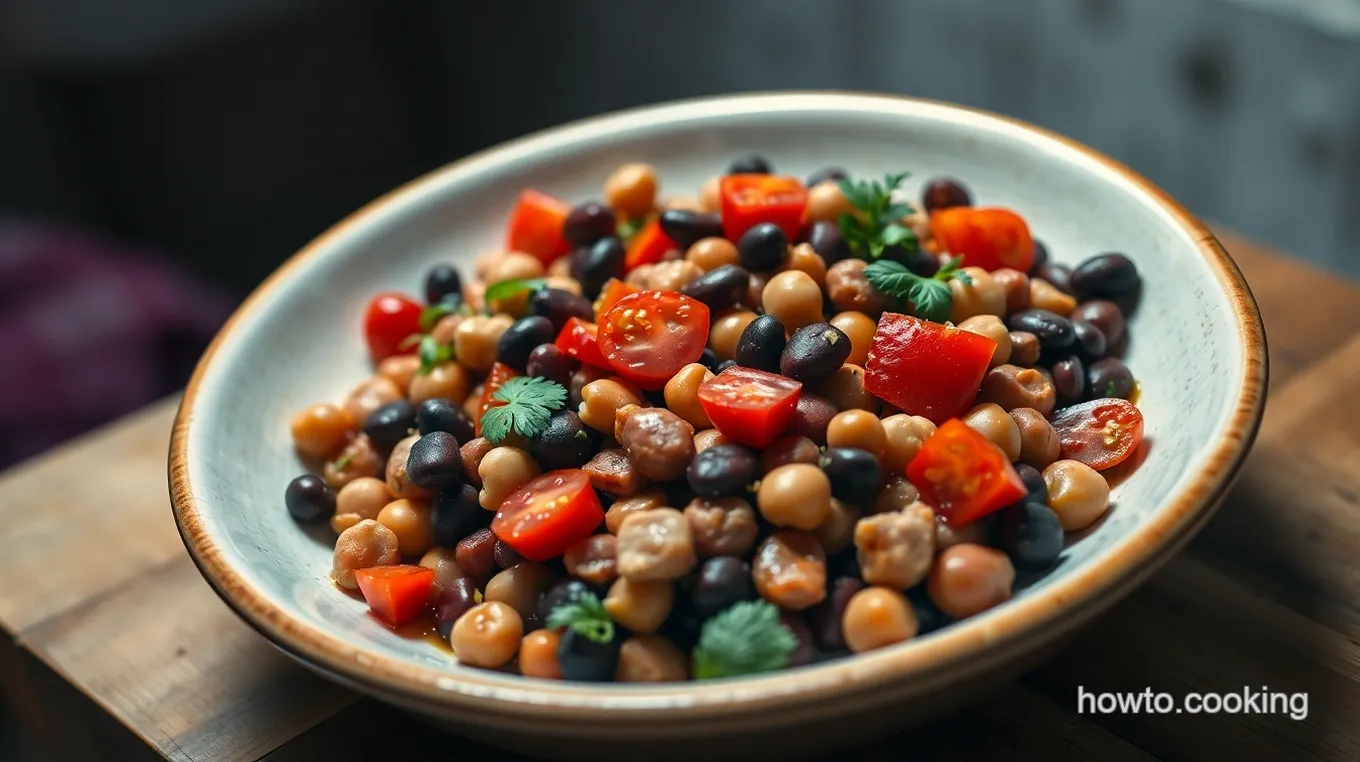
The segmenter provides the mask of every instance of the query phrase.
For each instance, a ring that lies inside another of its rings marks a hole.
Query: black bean
[[[535,292],[530,301],[530,308],[533,314],[547,318],[551,323],[554,335],[561,330],[572,316],[590,322],[594,321],[593,303],[585,297],[563,289],[551,288],[543,288]]]
[[[526,560],[515,550],[498,538],[495,542],[493,556],[497,565],[502,569],[507,569],[518,564],[522,563]]]
[[[681,293],[697,300],[708,306],[711,312],[719,312],[733,306],[745,296],[749,285],[750,275],[744,268],[734,265],[724,265],[710,270],[682,287]]]
[[[871,503],[877,496],[882,476],[882,471],[878,458],[871,453],[862,449],[846,447],[833,447],[825,450],[820,459],[819,464],[830,480],[832,495],[838,499],[856,505],[862,506]]]
[[[1098,359],[1104,356],[1108,347],[1106,338],[1099,328],[1086,321],[1072,319],[1075,337],[1075,348],[1083,359],[1089,361]]]
[[[475,438],[475,428],[461,405],[456,405],[446,399],[436,398],[422,401],[416,408],[416,423],[418,432],[423,435],[436,431],[443,431],[454,435],[457,440],[464,443]]]
[[[1080,359],[1075,354],[1056,361],[1052,366],[1051,373],[1059,405],[1067,405],[1081,401],[1085,390],[1085,369]]]
[[[718,373],[718,367],[720,363],[715,351],[710,347],[705,347],[698,361],[710,370],[711,372]]]
[[[780,616],[781,624],[795,637],[796,645],[787,658],[787,667],[793,667],[805,665],[812,662],[815,652],[813,633],[801,613],[785,611]]]
[[[850,340],[844,332],[828,323],[815,323],[797,329],[789,339],[780,360],[781,375],[806,383],[818,381],[828,378],[842,367],[851,352]]]
[[[697,495],[710,498],[740,495],[746,491],[759,475],[759,463],[755,452],[741,445],[727,443],[712,446],[695,455],[686,472],[686,478],[690,487]]]
[[[614,235],[616,230],[616,218],[614,212],[607,206],[598,202],[592,201],[580,204],[573,208],[565,220],[562,233],[565,239],[575,246],[586,247],[605,237]]]
[[[305,523],[314,523],[329,519],[335,513],[336,494],[321,477],[311,474],[303,474],[290,481],[285,492],[285,503],[289,512],[295,520]]]
[[[590,246],[579,251],[576,256],[573,274],[580,283],[584,295],[589,298],[595,298],[609,278],[623,278],[626,253],[625,245],[615,236],[611,235],[602,238]]]
[[[437,264],[427,272],[424,283],[424,287],[427,304],[434,305],[441,304],[451,297],[455,297],[460,301],[462,289],[461,278],[457,270],[449,264]]]
[[[738,363],[732,359],[721,361],[714,369],[714,373],[718,374],[730,368],[738,366]]]
[[[695,611],[702,617],[710,617],[739,602],[753,599],[755,595],[752,574],[749,564],[739,558],[728,556],[719,556],[705,560],[697,572],[691,597]]]
[[[1117,346],[1124,336],[1125,330],[1125,320],[1120,307],[1110,300],[1102,299],[1096,299],[1079,303],[1069,318],[1074,321],[1083,321],[1092,324],[1101,331],[1107,341],[1107,351],[1111,348]]]
[[[407,461],[407,475],[411,483],[421,487],[432,488],[440,487],[457,482],[463,476],[463,463],[459,443],[453,435],[442,431],[434,431],[421,437],[412,444]]]
[[[1141,278],[1134,264],[1127,256],[1117,253],[1106,253],[1089,258],[1078,265],[1072,272],[1070,280],[1073,294],[1081,301],[1095,297],[1116,298],[1133,294],[1141,285]]]
[[[813,224],[810,229],[808,241],[815,251],[821,256],[828,267],[842,260],[850,258],[852,254],[851,248],[844,239],[836,223],[825,221],[821,221]]]
[[[1013,466],[1024,483],[1027,491],[1026,500],[1034,502],[1046,503],[1048,498],[1046,483],[1040,471],[1031,465],[1021,463]]]
[[[1134,377],[1126,365],[1118,358],[1104,358],[1093,363],[1086,369],[1086,390],[1088,399],[1109,398],[1128,399],[1132,394],[1134,387]]]
[[[1027,500],[1004,508],[997,513],[993,528],[997,546],[1011,558],[1017,568],[1036,571],[1048,568],[1058,559],[1064,545],[1064,532],[1056,513],[1044,504]]]
[[[546,428],[530,440],[530,453],[544,471],[581,467],[592,458],[598,445],[598,433],[583,424],[576,412],[563,408],[553,413]]]
[[[820,169],[809,175],[806,181],[806,187],[811,188],[820,183],[828,180],[837,181],[848,178],[849,176],[848,172],[840,167],[832,166],[828,166]]]
[[[498,344],[497,355],[498,361],[520,372],[525,370],[529,354],[539,345],[553,341],[556,335],[552,322],[541,315],[533,315],[516,320],[501,336]]]
[[[540,345],[530,352],[526,365],[526,375],[533,377],[539,377],[546,378],[565,387],[569,387],[572,375],[580,365],[579,361],[564,352],[554,344],[546,343]]]
[[[942,177],[930,180],[925,186],[922,193],[922,206],[926,212],[931,212],[939,209],[971,206],[972,202],[970,194],[960,182],[952,178]]]
[[[622,629],[615,626],[613,639],[606,643],[599,643],[573,629],[568,629],[562,637],[557,650],[557,659],[563,678],[567,680],[594,682],[609,681],[613,679],[617,666],[620,646],[624,635]]]
[[[740,264],[751,272],[771,270],[779,266],[785,255],[788,243],[787,236],[779,226],[768,222],[763,222],[755,225],[742,234],[737,244]]]
[[[539,598],[536,611],[539,617],[546,621],[554,610],[558,607],[578,602],[585,594],[593,594],[601,597],[603,591],[595,589],[583,581],[573,577],[569,577],[560,579],[548,587]]]
[[[694,648],[700,637],[702,626],[706,618],[698,612],[688,596],[678,596],[669,616],[657,631],[683,652],[687,653]]]
[[[685,251],[698,240],[711,237],[723,237],[723,229],[720,217],[716,214],[680,209],[668,209],[660,215],[659,224],[662,231],[677,244],[681,251]]]
[[[481,508],[478,500],[479,494],[476,488],[466,482],[447,486],[439,490],[435,498],[431,513],[431,524],[432,534],[435,544],[439,546],[451,547],[483,525],[487,514],[491,513]]]
[[[437,631],[444,640],[449,638],[455,622],[465,613],[476,605],[476,588],[473,581],[467,577],[459,577],[442,587],[435,598],[434,605]]]
[[[763,156],[753,153],[749,153],[738,157],[728,167],[727,174],[770,174],[774,171],[771,163]]]
[[[400,399],[383,405],[372,412],[364,421],[362,430],[379,450],[391,450],[400,440],[408,436],[412,430],[417,428],[417,410],[408,400]]]
[[[1070,266],[1050,261],[1045,264],[1032,269],[1031,276],[1043,279],[1065,293],[1072,294],[1072,288],[1070,280],[1072,271]]]
[[[865,587],[864,581],[854,576],[842,576],[832,580],[828,587],[828,593],[825,599],[809,611],[809,621],[818,646],[827,650],[838,650],[846,647],[842,626],[845,610],[851,597]]]
[[[794,420],[790,428],[790,433],[809,438],[819,446],[825,445],[828,426],[830,421],[838,412],[836,406],[823,397],[803,392],[797,403]]]
[[[1036,274],[1038,269],[1047,264],[1050,260],[1050,254],[1045,244],[1037,238],[1033,240],[1033,251],[1034,255],[1029,274]]]
[[[1007,327],[1013,331],[1025,331],[1035,335],[1043,349],[1049,351],[1069,348],[1075,341],[1075,334],[1071,321],[1062,316],[1050,311],[1034,308],[1014,313],[1007,319]]]
[[[735,359],[740,365],[776,373],[780,371],[781,358],[786,347],[785,328],[780,320],[772,315],[761,315],[753,320],[746,327],[740,337],[735,350]]]
[[[924,585],[918,585],[907,592],[907,598],[912,605],[918,622],[918,635],[922,635],[939,629],[951,623],[950,618],[939,609],[926,593]]]

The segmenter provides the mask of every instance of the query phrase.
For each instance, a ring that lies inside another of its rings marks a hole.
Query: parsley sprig
[[[837,183],[848,201],[859,211],[860,215],[842,214],[837,222],[843,238],[855,253],[864,258],[878,260],[888,247],[899,246],[909,252],[919,251],[919,242],[915,233],[910,227],[901,224],[900,220],[914,211],[909,205],[896,202],[891,197],[909,173],[887,174],[882,181],[856,181],[846,177]]]
[[[917,275],[899,262],[888,260],[880,260],[869,264],[865,270],[865,275],[871,285],[879,291],[895,298],[899,303],[908,302],[911,313],[921,318],[943,323],[949,319],[952,308],[952,293],[947,283],[956,278],[966,285],[971,284],[972,280],[968,274],[960,271],[961,257],[954,257],[930,278]]]
[[[493,399],[505,404],[489,408],[482,416],[482,433],[492,444],[500,444],[512,430],[525,437],[533,437],[545,430],[554,411],[562,408],[567,400],[567,391],[560,385],[545,378],[520,376],[510,379],[494,393]]]
[[[737,676],[778,670],[786,666],[790,655],[797,646],[797,638],[780,622],[778,609],[767,601],[742,601],[706,621],[703,626],[698,644],[693,653],[695,679],[706,679]]]
[[[419,345],[418,354],[420,365],[416,372],[420,375],[427,375],[433,371],[435,367],[454,358],[453,346],[448,344],[440,344],[433,335],[426,334],[421,336]]]
[[[585,592],[570,602],[559,605],[551,611],[545,623],[549,629],[571,629],[594,643],[606,644],[613,640],[615,633],[614,624],[597,596],[591,592]]]
[[[487,287],[484,298],[489,308],[493,302],[501,301],[518,295],[524,292],[533,292],[546,287],[546,280],[535,278],[533,279],[510,279],[497,282]]]

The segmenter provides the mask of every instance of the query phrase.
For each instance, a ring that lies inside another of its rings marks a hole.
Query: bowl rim
[[[285,261],[234,312],[204,352],[185,390],[173,426],[168,463],[171,509],[185,546],[204,578],[230,608],[283,652],[354,687],[405,705],[455,716],[551,718],[565,727],[628,720],[672,725],[687,721],[731,719],[734,705],[744,714],[763,708],[770,722],[780,722],[780,713],[853,696],[874,687],[898,694],[927,692],[965,672],[978,673],[1067,633],[1102,611],[1146,579],[1208,520],[1234,479],[1258,431],[1265,403],[1268,365],[1264,330],[1256,302],[1238,267],[1208,228],[1157,186],[1124,165],[1073,140],[1028,123],[980,109],[906,96],[840,91],[777,91],[671,101],[579,120],[503,143],[433,170],[385,194],[342,219]],[[967,121],[1079,154],[1113,172],[1165,212],[1192,239],[1229,302],[1243,355],[1239,392],[1222,438],[1215,444],[1198,473],[1191,473],[1148,524],[1116,545],[1107,562],[1065,574],[1042,589],[923,639],[818,665],[732,680],[651,685],[587,684],[526,679],[479,669],[444,670],[412,664],[374,653],[306,623],[273,606],[233,568],[203,526],[190,481],[188,444],[201,384],[226,338],[306,261],[358,225],[383,215],[386,209],[426,193],[452,173],[501,165],[515,156],[532,155],[561,142],[622,131],[702,111],[715,117],[762,113],[865,110],[902,115],[905,109],[960,121]]]

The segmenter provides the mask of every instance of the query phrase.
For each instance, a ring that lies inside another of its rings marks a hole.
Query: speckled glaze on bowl
[[[957,705],[979,689],[1010,676],[1146,578],[1208,519],[1243,461],[1261,419],[1266,379],[1265,341],[1256,305],[1238,269],[1205,227],[1145,179],[1091,150],[1031,126],[977,111],[905,98],[792,92],[688,101],[586,120],[513,142],[445,167],[372,203],[313,242],[266,281],[226,325],[200,363],[183,399],[170,448],[170,479],[175,518],[192,557],[221,598],[279,648],[320,673],[497,745],[558,757],[629,757],[634,748],[681,758],[779,747],[803,756],[904,727]],[[964,179],[981,203],[1020,209],[1059,261],[1073,263],[1098,251],[1123,250],[1135,260],[1146,281],[1127,360],[1142,384],[1149,445],[1141,466],[1114,488],[1112,511],[1099,525],[1071,540],[1058,567],[1001,607],[933,634],[864,655],[751,679],[663,685],[596,685],[541,681],[463,667],[429,644],[392,635],[328,581],[331,547],[296,526],[282,506],[283,487],[301,470],[286,429],[291,413],[314,401],[338,400],[370,372],[358,328],[361,310],[371,293],[383,289],[416,290],[425,269],[437,260],[468,264],[479,252],[499,246],[507,211],[518,190],[529,185],[570,200],[598,198],[605,175],[620,162],[642,160],[657,166],[664,192],[689,195],[740,151],[768,155],[778,170],[800,176],[829,163],[874,176],[906,168],[918,182],[940,173]]]

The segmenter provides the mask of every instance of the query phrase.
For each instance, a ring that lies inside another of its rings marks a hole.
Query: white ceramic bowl
[[[190,384],[176,424],[170,462],[175,515],[191,554],[212,586],[238,613],[284,651],[321,673],[499,744],[562,756],[600,757],[645,739],[678,756],[744,748],[779,737],[804,753],[864,738],[858,734],[903,727],[1022,667],[1038,651],[1109,605],[1150,574],[1208,518],[1242,461],[1260,419],[1266,374],[1264,337],[1254,302],[1238,270],[1206,229],[1146,180],[1088,149],[1024,124],[972,110],[903,98],[798,92],[682,102],[587,120],[528,137],[450,165],[385,196],[323,235],[274,274],[240,309],[207,352]],[[290,415],[311,402],[337,401],[370,372],[358,325],[368,296],[381,289],[416,291],[426,267],[443,260],[467,266],[476,254],[499,246],[508,209],[520,189],[531,186],[572,201],[599,197],[604,177],[619,163],[642,160],[657,167],[665,194],[691,194],[744,151],[759,151],[784,172],[799,176],[831,163],[868,176],[909,169],[914,183],[943,173],[963,179],[979,203],[1017,208],[1059,261],[1071,263],[1101,251],[1119,250],[1133,257],[1145,281],[1142,306],[1133,322],[1127,362],[1141,381],[1149,449],[1141,466],[1114,489],[1112,511],[1097,526],[1071,541],[1056,569],[1000,607],[936,633],[866,655],[751,679],[652,686],[548,682],[463,667],[428,643],[396,637],[366,615],[364,606],[329,582],[331,546],[293,523],[282,504],[283,487],[301,470],[286,429]]]

